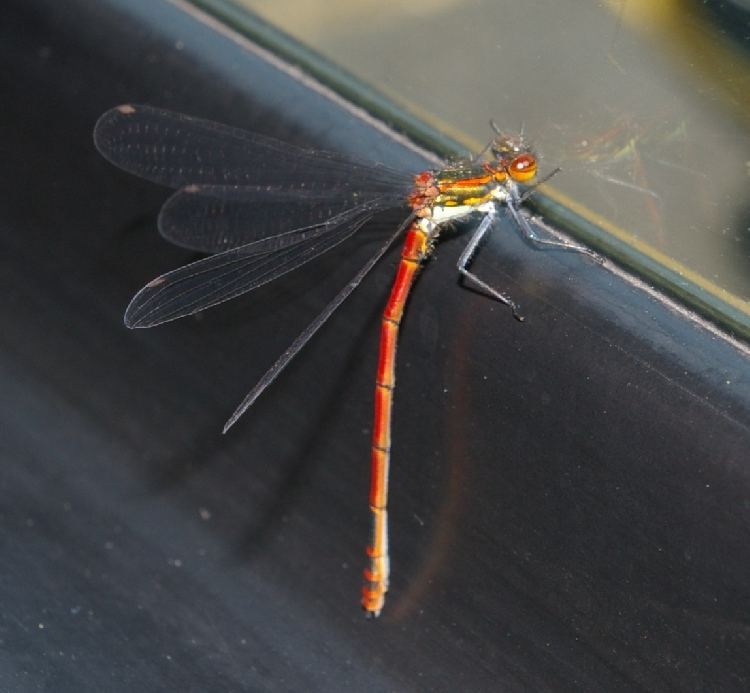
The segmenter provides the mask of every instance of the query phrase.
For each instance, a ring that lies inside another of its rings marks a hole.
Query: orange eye
[[[533,154],[525,153],[514,158],[510,163],[508,167],[508,172],[512,179],[518,182],[525,182],[534,178],[537,172],[537,163],[536,158]]]

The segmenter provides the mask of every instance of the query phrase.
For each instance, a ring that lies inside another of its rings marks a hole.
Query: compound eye
[[[534,178],[537,172],[537,164],[536,157],[532,154],[528,153],[524,153],[512,159],[508,167],[508,172],[511,178],[518,182],[526,182]]]

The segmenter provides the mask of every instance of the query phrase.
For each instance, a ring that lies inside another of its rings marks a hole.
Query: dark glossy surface
[[[154,219],[168,192],[116,171],[94,152],[90,131],[99,113],[122,101],[147,102],[397,164],[415,157],[170,5],[130,1],[128,15],[113,15],[115,3],[57,2],[6,2],[0,12],[0,143],[0,283],[0,401],[1,691],[482,690],[486,691],[746,690],[748,683],[749,364],[747,356],[602,267],[578,256],[536,252],[523,244],[511,226],[500,228],[475,265],[522,304],[528,322],[519,325],[501,306],[457,286],[454,266],[464,239],[447,239],[420,279],[408,309],[399,356],[392,480],[393,586],[383,618],[367,623],[357,605],[367,521],[368,436],[378,319],[396,256],[390,256],[238,426],[222,438],[221,425],[241,396],[373,250],[378,225],[331,258],[255,295],[162,328],[130,333],[121,324],[127,300],[146,280],[195,257],[158,239]]]

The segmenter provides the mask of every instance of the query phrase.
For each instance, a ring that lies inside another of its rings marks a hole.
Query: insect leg
[[[522,322],[523,318],[519,313],[517,304],[505,294],[492,287],[468,269],[473,257],[477,250],[480,243],[495,220],[496,212],[490,211],[485,216],[473,234],[469,242],[458,260],[457,268],[463,277],[489,296],[510,307],[515,318]]]

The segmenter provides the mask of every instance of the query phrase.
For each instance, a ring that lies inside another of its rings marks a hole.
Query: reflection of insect
[[[608,210],[606,215],[614,220],[631,219],[637,223],[629,223],[635,231],[644,232],[643,218],[640,211],[645,204],[648,224],[657,245],[663,248],[668,244],[666,228],[676,192],[680,194],[680,206],[686,206],[682,196],[693,190],[690,203],[698,205],[695,193],[703,198],[709,179],[706,170],[706,153],[701,154],[697,138],[690,138],[685,120],[642,121],[632,115],[624,114],[619,116],[603,131],[576,136],[566,128],[552,124],[554,142],[570,142],[564,150],[553,154],[554,143],[546,148],[552,160],[561,160],[563,169],[570,172],[585,172],[588,176],[566,176],[565,183],[575,185],[576,181],[584,187],[589,180],[589,191],[576,190],[574,194],[577,199],[598,207],[590,185],[590,177],[608,184],[597,188],[601,202],[605,200]],[[714,184],[719,181],[712,171]]]
[[[371,531],[361,604],[370,616],[379,616],[388,589],[389,569],[387,503],[396,345],[404,306],[418,270],[433,251],[441,230],[452,221],[477,213],[484,215],[457,263],[464,279],[509,307],[520,320],[517,304],[470,271],[472,257],[504,205],[525,237],[534,244],[593,254],[586,249],[566,242],[538,238],[519,208],[525,198],[518,185],[535,179],[538,161],[522,140],[498,134],[488,146],[486,160],[454,163],[440,170],[408,175],[379,166],[359,164],[330,153],[303,149],[256,134],[150,107],[124,105],[103,114],[93,133],[98,150],[115,165],[149,180],[179,189],[165,204],[159,216],[159,231],[173,243],[214,254],[156,278],[138,292],[126,310],[125,321],[128,327],[149,327],[200,311],[267,283],[331,249],[357,231],[380,209],[407,204],[412,210],[403,224],[277,361],[250,392],[224,426],[228,430],[366,276],[399,235],[406,233],[400,263],[383,315],[375,394],[370,499]]]
[[[640,266],[644,255],[684,276],[686,270],[701,276],[700,282],[718,282],[722,288],[743,296],[750,295],[747,271],[748,213],[750,206],[748,181],[750,154],[750,139],[741,124],[707,118],[703,121],[696,113],[689,119],[667,114],[661,117],[640,117],[630,114],[609,118],[606,127],[584,126],[577,133],[574,127],[552,124],[538,129],[538,145],[546,160],[561,167],[565,174],[556,179],[553,194],[562,193],[557,202],[573,202],[580,216],[627,244],[635,245],[634,266]]]

